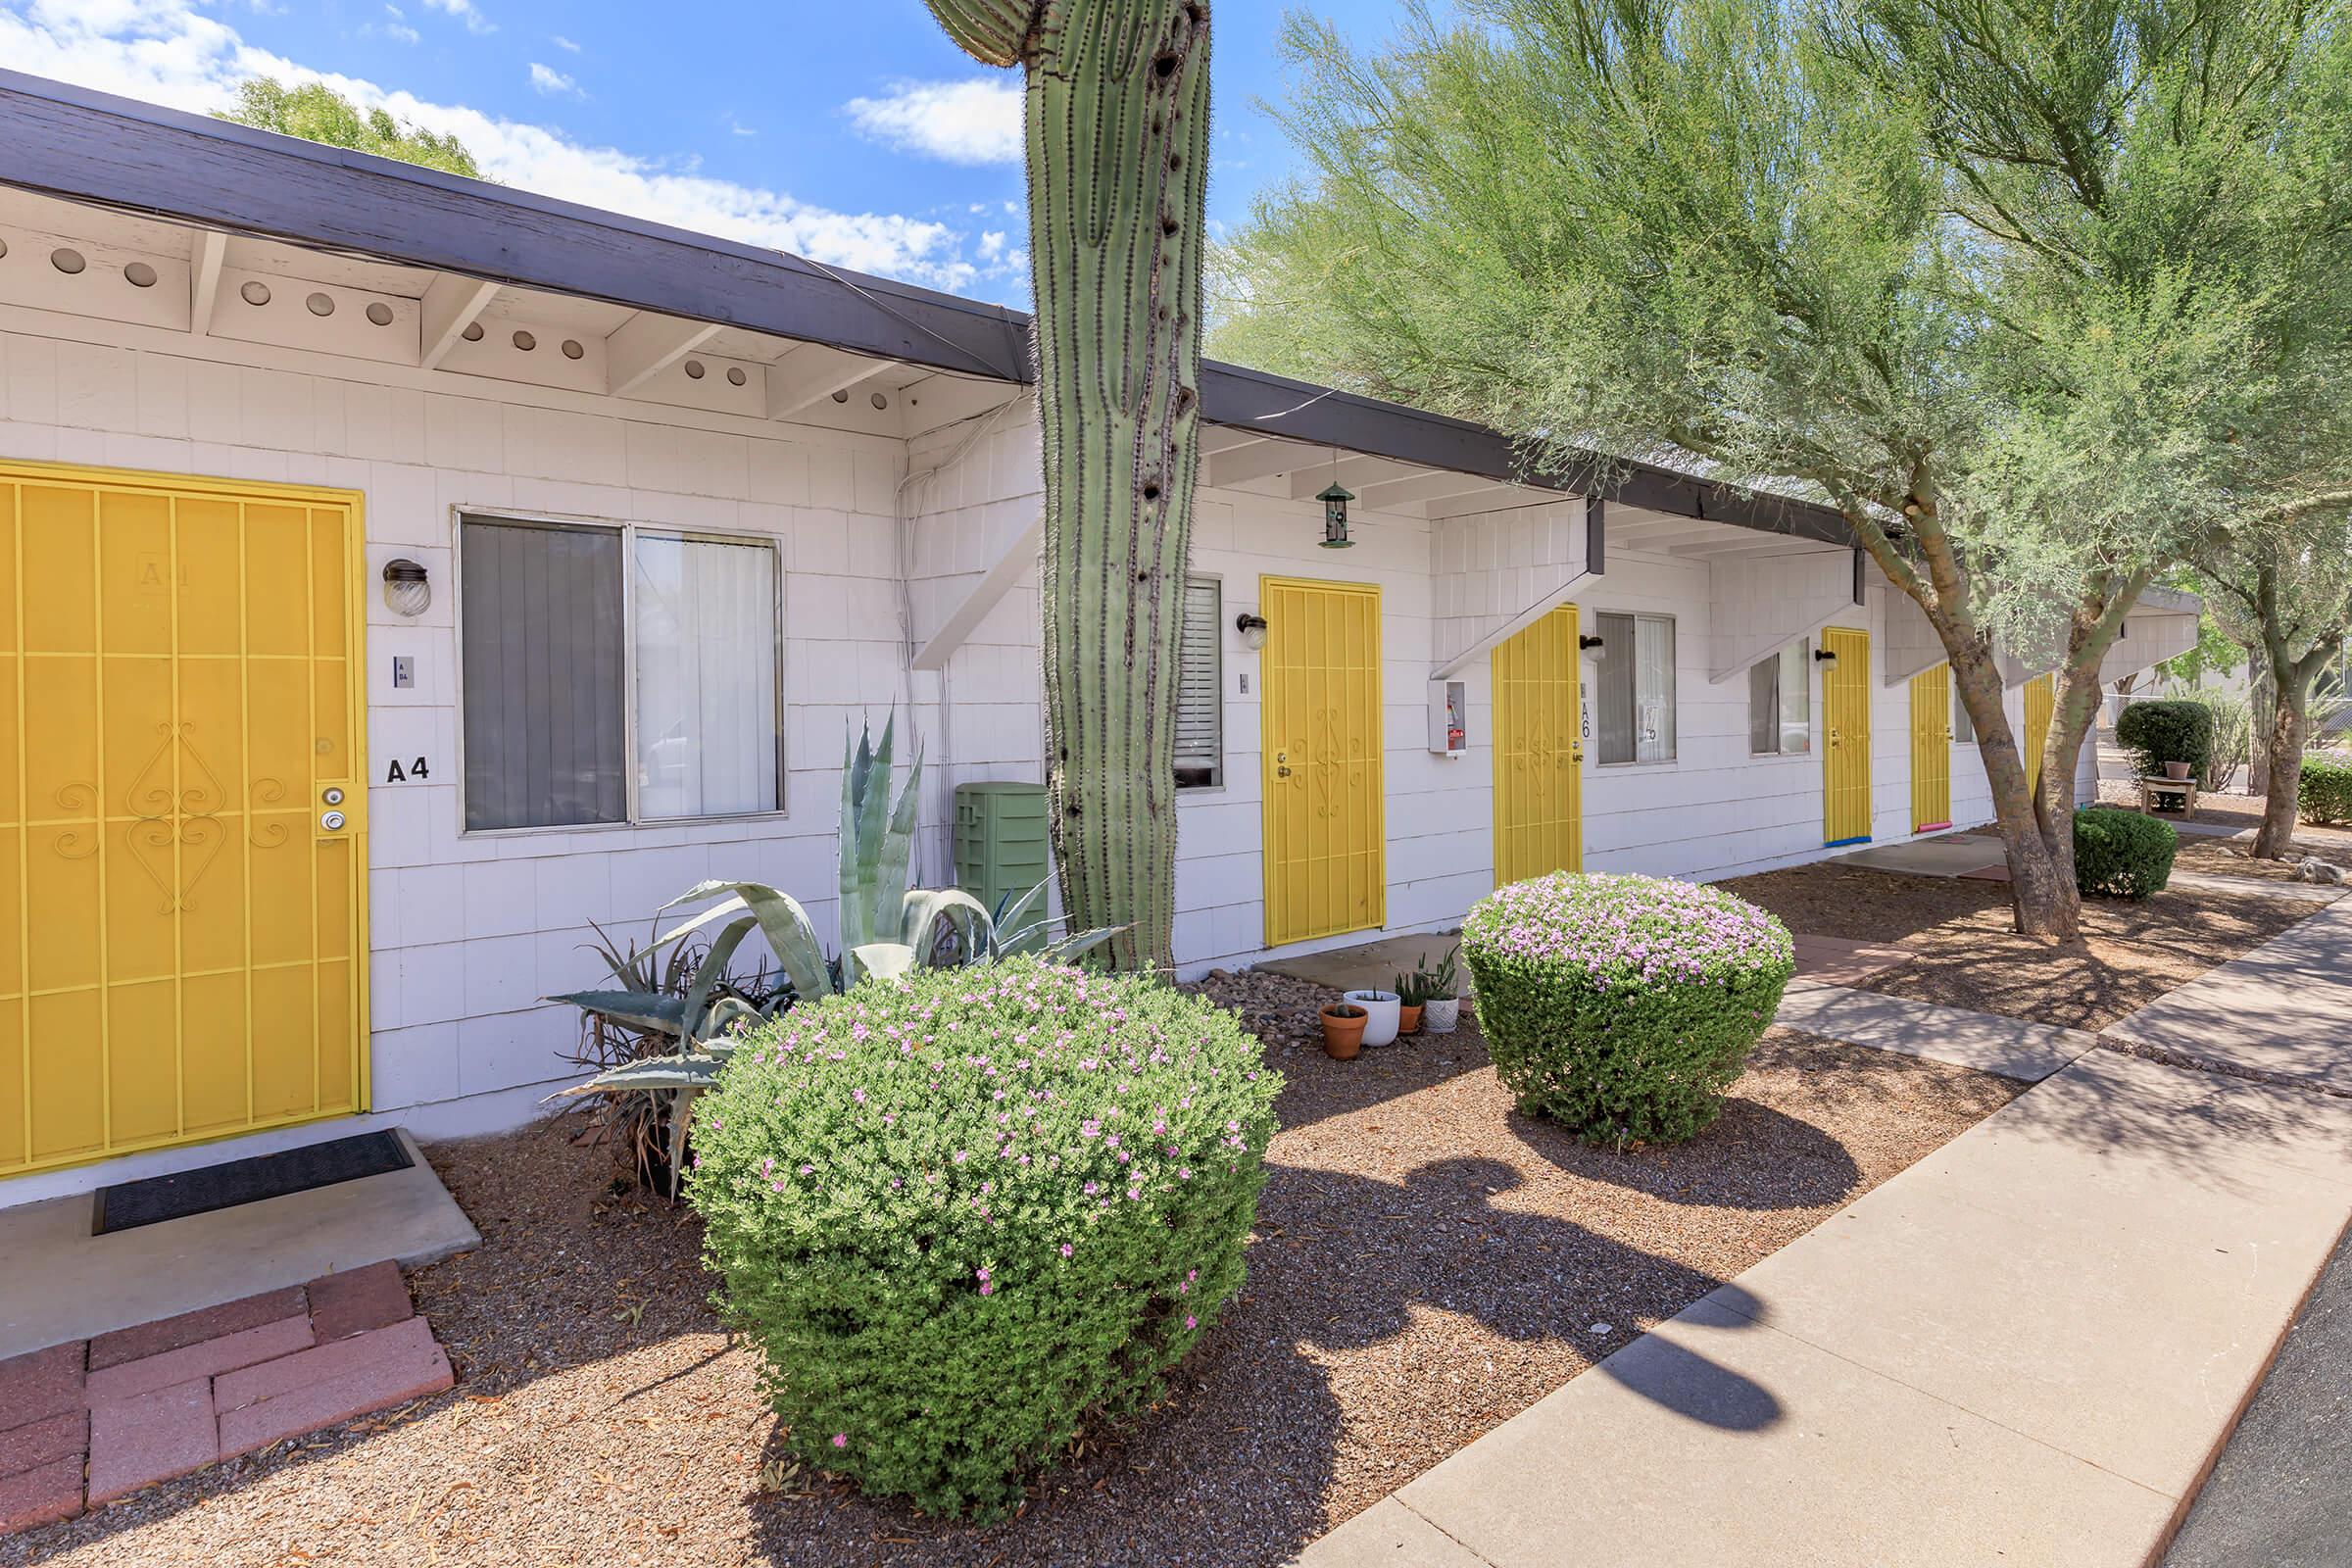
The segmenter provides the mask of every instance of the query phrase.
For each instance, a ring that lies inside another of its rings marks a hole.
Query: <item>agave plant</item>
[[[564,994],[544,999],[573,1005],[612,1028],[675,1040],[675,1050],[618,1063],[557,1096],[650,1094],[666,1100],[672,1197],[677,1189],[692,1100],[714,1082],[743,1031],[777,1015],[798,999],[838,994],[869,978],[887,978],[934,961],[980,963],[1050,937],[1055,921],[1028,919],[1044,898],[1044,882],[1001,910],[1003,925],[979,901],[956,889],[907,889],[920,769],[919,748],[906,786],[892,799],[894,716],[877,747],[862,729],[857,746],[845,749],[841,834],[840,907],[844,956],[831,963],[802,904],[766,883],[713,880],[698,884],[662,906],[663,911],[699,904],[708,906],[654,938],[645,957],[708,942],[682,990],[608,989]],[[738,948],[757,930],[789,982],[764,1004],[725,984]],[[1045,943],[1048,956],[1065,962],[1114,938],[1116,930],[1095,930]],[[624,985],[631,974],[613,966]]]

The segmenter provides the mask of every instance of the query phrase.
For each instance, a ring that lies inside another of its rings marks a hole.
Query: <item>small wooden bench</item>
[[[2198,784],[2194,779],[2177,780],[2164,777],[2143,777],[2139,780],[2140,809],[2143,814],[2154,814],[2158,798],[2169,797],[2179,800],[2181,814],[2193,814],[2197,808]]]

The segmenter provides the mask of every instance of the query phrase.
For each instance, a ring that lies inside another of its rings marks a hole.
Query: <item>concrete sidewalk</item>
[[[2301,920],[2275,939],[2131,1014],[2109,1031],[2109,1036],[2181,1059],[2319,1086],[2352,1095],[2352,899]]]
[[[2139,1568],[2164,1542],[2352,1213],[2352,1101],[2099,1052],[2086,1054],[1936,1153],[1307,1548],[1310,1568],[1545,1568],[1569,1564],[2048,1565]]]

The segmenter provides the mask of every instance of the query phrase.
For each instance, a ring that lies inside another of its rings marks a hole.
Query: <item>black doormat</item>
[[[98,1192],[94,1233],[102,1235],[408,1168],[414,1163],[397,1135],[387,1131],[359,1135],[186,1172],[117,1185]]]

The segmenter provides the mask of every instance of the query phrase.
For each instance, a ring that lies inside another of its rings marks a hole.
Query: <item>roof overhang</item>
[[[1035,377],[1027,314],[560,200],[0,70],[0,183],[70,201],[136,212],[198,227],[331,251],[783,337],[891,363],[1020,384]],[[1538,490],[1592,494],[1653,512],[1842,545],[1851,537],[1834,510],[1642,464],[1586,462],[1556,472],[1534,472],[1510,437],[1475,423],[1211,360],[1201,368],[1202,415],[1211,424]]]

